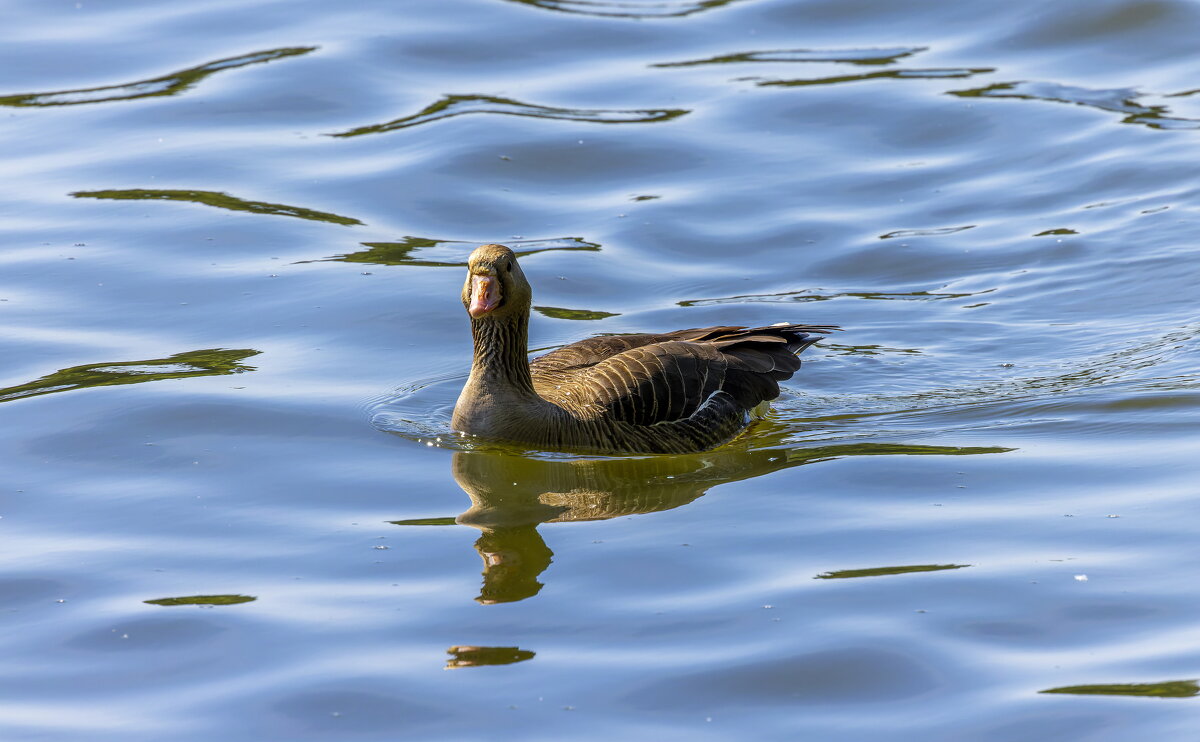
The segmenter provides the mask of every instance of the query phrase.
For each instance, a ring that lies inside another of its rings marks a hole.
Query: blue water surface
[[[919,0],[518,0],[83,2],[9,3],[0,55],[0,358],[0,648],[0,738],[10,740],[919,740],[923,742],[1184,740],[1194,736],[1199,674],[1200,397],[1198,215],[1200,211],[1200,5],[1182,0],[942,3]],[[460,443],[448,430],[449,412],[470,362],[470,336],[459,296],[468,252],[483,241],[512,245],[535,289],[532,346],[545,349],[595,334],[791,321],[846,328],[811,351],[766,420],[716,452],[682,457],[574,457]]]

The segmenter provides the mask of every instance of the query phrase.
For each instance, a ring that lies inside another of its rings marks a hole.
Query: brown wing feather
[[[707,340],[723,336],[744,329],[736,326],[718,326],[714,327],[686,329],[664,333],[601,336],[585,339],[562,347],[531,360],[530,364],[532,372],[544,371],[549,372],[579,369],[595,365],[613,356],[631,349],[673,340]]]
[[[713,392],[720,388],[722,360],[718,350],[675,340],[631,349],[573,374],[544,396],[586,418],[608,418],[638,425],[646,425],[688,417]]]
[[[728,393],[744,411],[779,395],[778,381],[786,380],[801,366],[796,354],[819,339],[814,333],[824,333],[834,328],[823,326],[783,325],[757,328],[725,327],[698,328],[659,335],[613,336],[594,338],[559,349],[530,363],[536,390],[544,397],[588,420],[605,417],[640,426],[690,418],[716,390]]]

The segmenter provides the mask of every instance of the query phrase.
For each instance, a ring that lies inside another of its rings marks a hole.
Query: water
[[[1196,46],[1200,8],[1182,0],[1119,0],[1087,4],[752,0],[435,0],[395,2],[10,3],[0,73],[5,173],[0,284],[2,515],[0,737],[26,740],[582,739],[1107,740],[1191,738],[1200,676],[1196,533],[1200,421]],[[794,321],[847,328],[812,351],[769,417],[727,448],[693,457],[585,458],[458,443],[444,428],[471,349],[459,293],[470,248],[491,241],[514,245],[535,288],[532,345],[544,349],[596,333]]]

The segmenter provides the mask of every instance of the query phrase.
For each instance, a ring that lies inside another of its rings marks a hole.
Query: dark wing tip
[[[801,332],[827,334],[833,332],[838,332],[843,331],[843,328],[837,325],[817,325],[784,323],[778,323],[778,324],[758,329],[791,332]]]

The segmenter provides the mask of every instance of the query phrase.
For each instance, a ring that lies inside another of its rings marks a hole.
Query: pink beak
[[[500,293],[498,279],[492,276],[472,275],[471,284],[471,298],[468,313],[473,318],[478,318],[495,309],[500,303]]]

